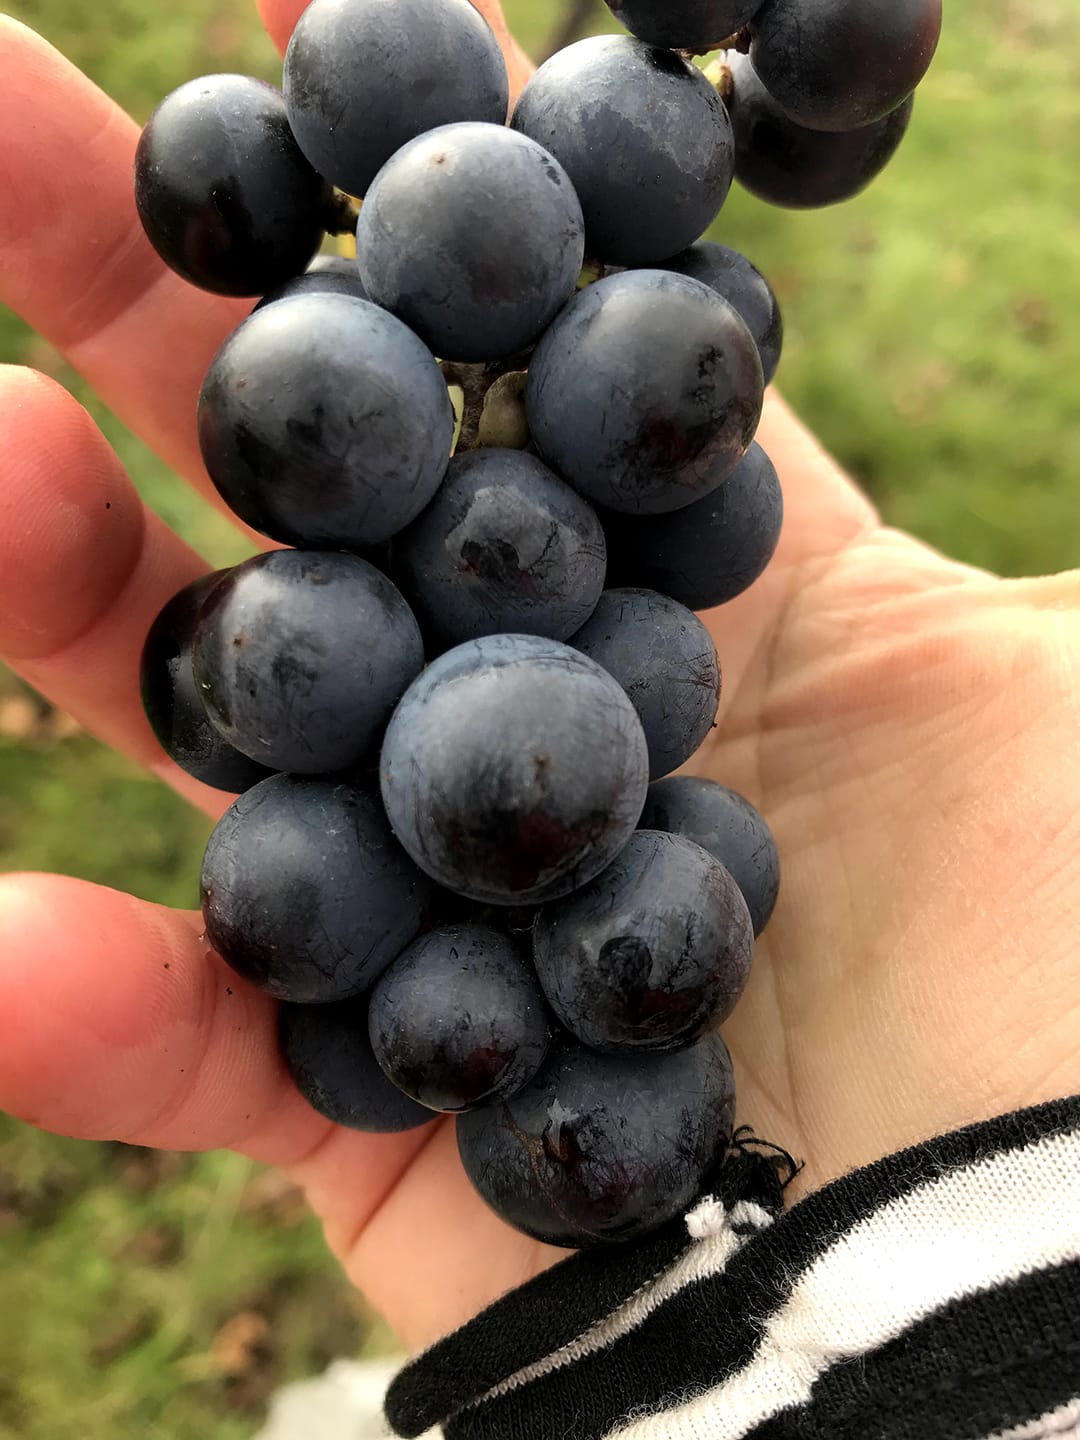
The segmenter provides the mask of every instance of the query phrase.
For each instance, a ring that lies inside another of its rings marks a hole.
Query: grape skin
[[[716,782],[695,776],[671,776],[650,786],[640,824],[645,829],[666,831],[686,837],[710,852],[734,876],[750,911],[755,938],[765,929],[775,907],[780,885],[780,863],[777,848],[769,826],[751,803],[736,792]]]
[[[700,71],[668,50],[650,46],[629,36],[600,36],[572,44],[541,66],[525,88],[511,118],[511,126],[548,149],[566,170],[582,204],[588,253],[592,258],[619,265],[645,265],[664,260],[694,242],[712,223],[728,195],[734,174],[731,126],[722,100]]]
[[[708,285],[737,311],[746,324],[757,345],[762,364],[765,385],[771,384],[777,370],[783,345],[783,320],[778,300],[767,280],[746,257],[737,251],[713,241],[701,241],[665,262],[661,268],[686,275]]]
[[[244,75],[213,75],[190,81],[167,96],[154,111],[140,137],[135,160],[135,198],[140,219],[150,241],[165,262],[191,284],[216,293],[238,296],[259,296],[302,271],[320,245],[331,188],[305,160],[289,128],[283,97],[273,86]]]
[[[198,432],[201,454],[214,484],[235,514],[252,527],[284,543],[311,548],[359,550],[385,542],[416,517],[435,493],[449,463],[455,417],[446,384],[431,354],[401,322],[369,302],[336,294],[309,293],[290,296],[253,313],[224,343],[209,369],[199,399]]]
[[[760,417],[764,386],[759,352],[744,322],[728,303],[700,281],[662,270],[641,269],[622,273],[591,284],[569,304],[539,342],[529,366],[525,402],[534,443],[553,469],[594,503],[627,513],[654,515],[682,508],[723,483],[750,445]]]
[[[639,829],[611,865],[587,886],[567,898],[540,909],[534,932],[534,955],[538,979],[558,1019],[579,1041],[603,1053],[636,1053],[680,1050],[729,1017],[744,989],[752,966],[753,934],[750,913],[735,879],[713,855],[684,836]]]
[[[432,1110],[458,1113],[515,1093],[539,1071],[551,1037],[547,1009],[528,955],[509,936],[484,926],[456,925],[433,930],[415,940],[382,975],[371,996],[369,1031],[375,1057],[387,1076],[405,1093]]]
[[[396,587],[367,561],[344,554],[279,550],[256,556],[238,566],[213,590],[200,611],[193,646],[193,673],[211,722],[234,747],[273,770],[321,776],[357,766],[373,758],[396,703],[425,663],[419,626]]]
[[[316,169],[349,195],[365,196],[377,172],[399,149],[420,134],[446,124],[471,120],[503,125],[509,105],[509,81],[499,45],[486,21],[467,0],[312,0],[299,19],[285,56],[284,97],[297,141]]]
[[[704,53],[717,48],[749,22],[760,7],[762,0],[605,0],[614,17],[637,37],[653,45]]]
[[[606,548],[601,523],[586,502],[535,457],[512,450],[478,450],[454,457],[442,487],[429,507],[394,543],[395,575],[425,631],[445,649],[484,634],[514,631],[565,640],[592,614],[603,588],[606,570]]]
[[[312,1005],[282,1003],[279,1020],[279,1041],[283,1060],[296,1087],[313,1108],[332,1123],[367,1133],[402,1133],[433,1121],[432,1112],[404,1094],[383,1072],[374,1057],[368,1033],[369,998],[363,996],[335,1003]]]
[[[264,296],[253,309],[257,311],[279,300],[303,294],[337,294],[365,300],[369,298],[363,286],[356,261],[343,256],[327,255],[317,257],[306,270]]]
[[[409,688],[388,726],[380,763],[383,800],[395,834],[417,864],[442,886],[471,899],[502,905],[532,904],[562,895],[594,878],[629,840],[640,815],[648,779],[647,745],[636,712],[616,681],[592,661],[561,643],[530,635],[501,634],[470,641],[437,658]]]
[[[850,131],[884,119],[911,95],[931,64],[941,32],[942,0],[765,0],[752,22],[751,62],[764,87],[791,119],[804,127],[829,132]]]
[[[730,1056],[720,1036],[710,1035],[683,1051],[660,1055],[604,1056],[585,1049],[566,1037],[554,1045],[544,1066],[532,1082],[504,1103],[480,1108],[457,1118],[458,1149],[467,1174],[483,1199],[500,1217],[533,1238],[563,1247],[582,1247],[633,1240],[683,1212],[695,1198],[729,1143],[734,1113],[734,1085]]]
[[[527,137],[501,127],[473,123],[445,126],[420,136],[398,151],[377,175],[362,206],[356,237],[361,278],[372,299],[401,318],[443,359],[469,362],[492,361],[511,356],[533,343],[574,292],[584,256],[584,231],[580,203],[564,170],[548,152]]]
[[[567,642],[607,670],[627,693],[641,721],[648,745],[651,780],[656,780],[681,766],[695,753],[715,723],[722,681],[715,646],[706,628],[689,609],[664,594],[642,588],[612,588],[604,591],[589,621]]]
[[[734,599],[761,577],[777,548],[783,523],[783,497],[776,470],[760,445],[755,441],[732,475],[698,501],[671,514],[644,519],[607,512],[601,516],[608,542],[610,583],[651,588],[669,596],[694,611],[704,611]]]
[[[229,571],[213,572],[184,587],[166,603],[149,630],[141,655],[140,686],[143,709],[155,735],[167,755],[186,772],[203,783],[237,795],[273,773],[230,746],[210,722],[197,689],[192,669],[192,646],[195,621],[201,605]]]
[[[767,91],[746,57],[730,51],[726,59],[735,87],[728,99],[736,143],[736,178],[750,193],[775,206],[794,209],[818,208],[855,198],[884,169],[899,147],[911,119],[913,100],[911,96],[883,119],[851,131],[828,133],[805,128],[789,118]]]
[[[265,776],[225,735],[287,772],[256,781],[217,825],[203,862],[202,897],[208,936],[238,973],[283,1002],[279,1034],[284,1061],[303,1095],[335,1122],[389,1134],[423,1124],[432,1110],[471,1111],[457,1126],[462,1161],[484,1200],[527,1235],[570,1246],[636,1238],[686,1208],[723,1154],[735,1107],[730,1054],[712,1029],[730,1013],[746,982],[758,919],[715,851],[647,815],[699,825],[744,864],[752,823],[729,827],[711,795],[681,794],[668,811],[648,783],[684,762],[714,724],[721,676],[708,631],[678,601],[639,586],[603,592],[608,532],[682,536],[700,569],[703,535],[737,552],[719,584],[740,583],[779,530],[780,495],[750,443],[782,342],[779,306],[763,277],[737,252],[699,242],[593,287],[594,310],[572,295],[585,244],[585,216],[558,160],[500,121],[451,124],[406,142],[369,183],[354,262],[328,256],[277,281],[217,358],[200,402],[200,435],[225,495],[269,534],[308,549],[267,554],[190,589],[186,664],[196,718],[213,719],[201,740]],[[513,359],[547,449],[447,457],[445,387],[431,352],[462,361]],[[460,907],[542,905],[535,922],[535,964],[566,1033],[552,1042],[546,998],[518,940],[466,923],[420,935],[438,905],[433,876]],[[315,0],[308,13],[333,18],[301,59],[351,79],[371,63],[329,45],[333,25],[384,9],[382,0]],[[600,216],[626,244],[654,244],[642,231],[678,226],[699,196],[670,196],[632,213],[617,197]],[[478,636],[426,670],[418,621],[397,589],[356,552],[378,553],[418,598],[442,564],[448,588],[416,602],[439,645]],[[528,208],[543,186],[520,179],[507,144],[538,150],[565,206]],[[673,9],[701,17],[746,7],[739,0],[607,1],[668,23]],[[484,585],[477,621],[459,601],[450,533]],[[357,781],[383,734],[382,803]],[[520,524],[485,521],[473,506],[487,485]],[[760,852],[749,884],[766,922],[773,902]],[[630,40],[668,78],[688,68],[680,58]],[[652,115],[656,135],[685,152],[696,136]],[[561,354],[550,337],[577,315],[578,374],[567,324]],[[745,533],[718,524],[730,490]],[[356,380],[363,367],[374,403],[360,416]],[[397,411],[384,433],[366,425],[385,417],[384,384]],[[459,155],[445,137],[488,131]],[[559,446],[576,491],[548,467]],[[434,0],[396,0],[400,13],[429,12]],[[734,169],[733,134],[722,102],[728,174]],[[616,145],[593,183],[616,177]],[[629,108],[648,90],[621,77]],[[520,561],[539,537],[537,563]]]
[[[429,884],[396,843],[376,797],[348,784],[277,774],[244,793],[222,817],[208,842],[201,874],[202,912],[210,943],[225,961],[253,985],[278,999],[319,1005],[348,998],[366,990],[420,930],[431,895]]]

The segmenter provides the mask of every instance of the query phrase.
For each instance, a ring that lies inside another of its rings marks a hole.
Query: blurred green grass
[[[784,303],[788,339],[780,388],[878,501],[886,517],[967,561],[1017,576],[1075,565],[1080,551],[1080,434],[1074,383],[1080,360],[1080,188],[1080,7],[1070,0],[951,0],[942,45],[898,159],[865,195],[848,206],[808,215],[774,211],[736,191],[714,233],[744,251],[770,276]],[[6,1303],[0,1309],[0,1440],[197,1440],[251,1435],[271,1385],[361,1344],[369,1323],[291,1193],[236,1156],[166,1157],[47,1138],[0,1117],[0,1255]],[[0,675],[0,867],[58,869],[170,904],[193,905],[205,821],[90,737],[35,722],[13,678]],[[38,29],[141,120],[170,88],[198,73],[235,68],[278,80],[281,67],[247,0],[190,0],[165,8],[135,0],[9,0],[8,13]],[[15,317],[0,311],[0,357],[45,368],[88,404],[148,501],[215,565],[245,553],[224,520],[181,488],[161,464],[99,405],[61,359]],[[507,0],[507,12],[528,49],[541,50],[558,17],[555,0]]]

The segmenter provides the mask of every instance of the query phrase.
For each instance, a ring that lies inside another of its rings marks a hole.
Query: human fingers
[[[8,133],[28,133],[34,143],[12,148],[8,192],[13,201],[0,216],[0,295],[60,346],[119,414],[204,491],[210,487],[198,455],[192,416],[199,385],[214,348],[239,317],[234,303],[197,292],[166,271],[144,240],[131,197],[130,167],[137,131],[118,109],[44,42],[16,22],[0,20],[0,119],[9,105]],[[760,437],[781,468],[788,515],[784,538],[769,574],[744,597],[710,617],[726,670],[728,698],[736,694],[742,676],[765,649],[767,638],[798,576],[867,520],[869,509],[776,399],[769,400]],[[283,39],[302,7],[293,0],[263,0],[264,13],[276,36]],[[75,196],[83,207],[80,226],[51,224]],[[83,185],[84,173],[94,174],[93,185]]]
[[[297,1166],[322,1151],[336,1130],[303,1100],[285,1071],[276,1040],[277,1004],[236,976],[204,942],[200,917],[154,905],[122,893],[64,877],[32,874],[0,878],[0,1008],[5,1039],[0,1049],[0,1108],[38,1127],[72,1136],[186,1150],[232,1148],[273,1165]],[[356,1173],[350,1202],[357,1217],[382,1198],[385,1186],[403,1168],[427,1132],[420,1130],[397,1136],[363,1136],[367,1173]]]
[[[0,208],[0,299],[63,353],[113,411],[198,489],[217,500],[199,455],[195,422],[197,396],[206,371],[219,345],[251,305],[198,291],[168,270],[145,238],[133,201],[132,167],[139,131],[135,123],[66,59],[31,30],[8,17],[0,16],[0,132],[3,136],[3,204]]]
[[[276,1004],[235,976],[204,942],[200,919],[80,881],[42,874],[0,878],[0,1014],[4,1016],[0,1063],[0,1109],[40,1128],[82,1138],[187,1150],[229,1148],[282,1168],[301,1184],[351,1276],[411,1342],[434,1339],[558,1255],[505,1227],[472,1190],[457,1159],[451,1121],[396,1135],[364,1135],[331,1125],[304,1102],[284,1070],[276,1039]]]
[[[200,939],[200,917],[169,910],[105,888],[57,876],[16,874],[0,878],[0,1011],[4,1016],[4,1043],[0,1050],[0,1107],[39,1127],[74,1136],[191,1149],[257,1143],[270,1115],[280,1117],[286,1136],[269,1145],[275,1159],[319,1136],[318,1124],[294,1099],[273,1045],[273,1002],[231,976]]]
[[[140,697],[140,656],[145,635],[159,610],[174,593],[206,571],[207,565],[143,504],[118,459],[85,410],[61,386],[27,369],[0,365],[0,657],[59,707],[100,737],[150,769],[209,814],[221,813],[227,798],[188,776],[164,754],[143,713]]]

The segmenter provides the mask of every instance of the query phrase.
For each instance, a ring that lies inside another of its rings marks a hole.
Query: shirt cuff
[[[577,1253],[503,1299],[406,1366],[387,1392],[386,1415],[396,1434],[412,1438],[439,1424],[447,1440],[840,1440],[1080,1440],[1080,1095],[960,1128],[851,1172],[784,1210],[783,1192],[798,1167],[785,1151],[740,1130],[705,1196],[686,1214],[635,1245]]]

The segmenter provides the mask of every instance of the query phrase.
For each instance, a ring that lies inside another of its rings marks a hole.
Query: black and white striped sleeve
[[[398,1435],[413,1437],[440,1425],[446,1440],[977,1440],[1080,1440],[1080,1096],[1013,1112],[933,1139],[847,1174],[784,1210],[783,1192],[796,1167],[787,1154],[740,1131],[707,1196],[689,1213],[633,1247],[576,1254],[499,1302],[405,1367],[387,1393],[387,1417]]]

